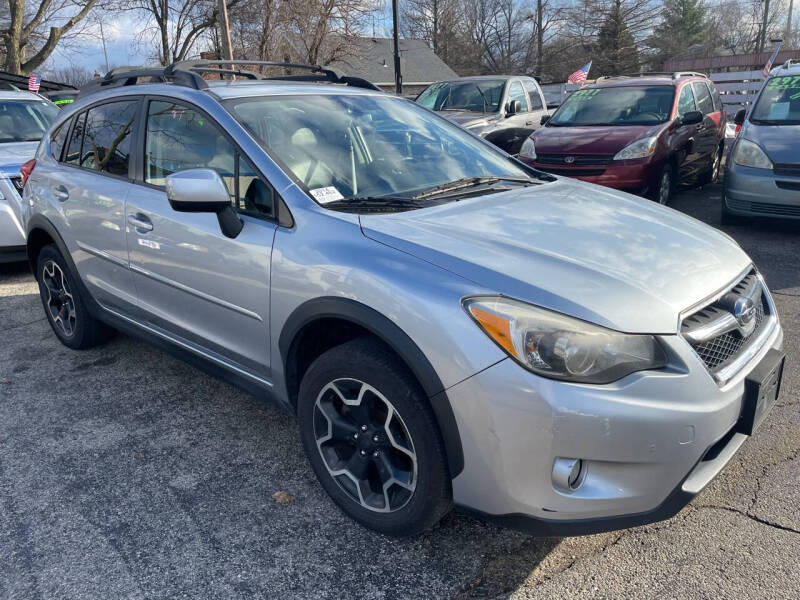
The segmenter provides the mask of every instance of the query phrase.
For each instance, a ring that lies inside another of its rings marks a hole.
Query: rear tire
[[[65,260],[56,246],[52,244],[41,249],[37,260],[36,277],[45,314],[54,332],[62,344],[73,349],[87,349],[98,345],[108,340],[113,335],[113,330],[93,317],[89,312],[85,301],[68,268]]]
[[[452,507],[452,492],[443,442],[427,398],[418,382],[392,351],[377,339],[361,337],[329,350],[316,359],[305,374],[300,385],[298,403],[298,419],[302,443],[318,480],[337,505],[349,516],[366,527],[391,536],[409,536],[418,534],[434,526]]]

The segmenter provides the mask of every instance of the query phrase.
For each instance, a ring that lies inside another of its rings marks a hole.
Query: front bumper
[[[453,481],[454,500],[461,508],[511,527],[544,536],[580,535],[623,528],[660,520],[674,515],[712,480],[725,466],[748,436],[732,432],[742,410],[745,377],[771,348],[781,348],[783,335],[779,325],[750,363],[722,388],[718,386],[685,340],[674,335],[661,338],[672,357],[673,368],[633,374],[616,383],[602,386],[579,385],[544,379],[527,372],[511,360],[504,360],[448,390],[464,449],[465,468]],[[580,487],[566,492],[553,481],[553,466],[558,457],[583,459],[585,472]]]
[[[760,216],[786,218],[800,218],[800,176],[777,175],[771,170],[741,166],[729,160],[725,174],[723,202],[726,211],[743,216]]]
[[[641,159],[622,161],[613,161],[606,165],[556,165],[548,163],[541,163],[531,159],[519,158],[526,164],[536,169],[557,175],[572,177],[584,181],[612,188],[639,193],[649,192],[657,183],[662,165],[656,161],[648,159]]]

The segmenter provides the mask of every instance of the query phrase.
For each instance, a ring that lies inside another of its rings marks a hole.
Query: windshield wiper
[[[416,201],[412,198],[401,196],[376,196],[374,197],[363,197],[345,198],[329,202],[322,204],[326,208],[348,208],[357,209],[361,208],[372,209],[396,209],[409,210],[423,208],[425,205]]]
[[[447,183],[435,186],[417,194],[412,197],[414,199],[421,199],[435,196],[457,190],[476,186],[480,185],[491,184],[504,181],[527,184],[535,184],[534,180],[528,177],[504,176],[483,176],[479,177],[473,177],[463,178]]]

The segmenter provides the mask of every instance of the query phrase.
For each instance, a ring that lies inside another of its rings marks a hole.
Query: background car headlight
[[[766,169],[772,169],[773,165],[771,161],[762,149],[757,144],[745,139],[740,139],[735,151],[734,158],[734,163],[744,166]]]
[[[634,141],[620,151],[614,156],[614,160],[622,160],[644,158],[652,155],[655,151],[657,143],[657,136],[653,136]]]
[[[581,383],[610,383],[636,371],[664,367],[667,362],[665,351],[652,335],[624,334],[525,303],[502,297],[473,297],[463,300],[465,309],[486,334],[510,356],[528,370],[545,377]]]
[[[537,159],[536,155],[535,146],[533,141],[529,136],[523,143],[520,150],[519,155],[520,156],[531,159]]]

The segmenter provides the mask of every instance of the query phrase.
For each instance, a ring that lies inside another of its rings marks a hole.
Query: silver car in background
[[[23,91],[0,91],[0,263],[26,260],[26,251],[24,230],[20,222],[21,208],[22,179],[21,168],[24,163],[33,158],[40,140],[59,111],[54,105],[37,94]]]
[[[68,348],[85,349],[106,341],[112,328],[135,334],[297,415],[303,448],[320,483],[342,510],[363,525],[391,535],[412,535],[433,526],[452,506],[540,536],[578,535],[643,524],[672,516],[711,481],[764,419],[778,395],[784,360],[782,328],[767,286],[751,260],[730,237],[666,207],[611,189],[537,172],[436,114],[404,99],[339,84],[280,81],[207,81],[201,77],[208,63],[180,63],[164,69],[111,73],[60,115],[42,143],[25,190],[28,255],[40,286],[43,308],[55,334]]]
[[[736,116],[736,121],[742,128],[732,148],[726,167],[722,208],[723,223],[737,223],[748,217],[800,218],[800,61],[790,61],[772,70],[749,114],[743,108]]]

